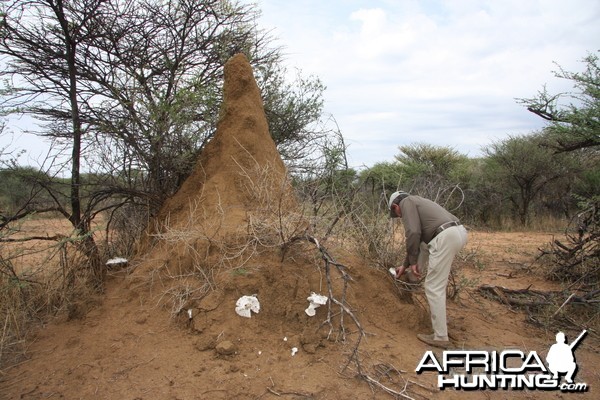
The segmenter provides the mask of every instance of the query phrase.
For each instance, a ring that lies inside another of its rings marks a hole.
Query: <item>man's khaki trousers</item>
[[[447,324],[446,317],[446,292],[450,270],[454,258],[467,243],[467,232],[463,225],[458,226],[449,228],[443,231],[427,244],[422,243],[418,262],[419,268],[427,270],[424,286],[427,299],[429,304],[432,324],[435,340],[448,340]]]

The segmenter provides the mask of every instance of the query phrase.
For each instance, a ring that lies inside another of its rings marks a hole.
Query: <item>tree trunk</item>
[[[81,144],[83,132],[77,96],[77,74],[75,54],[77,45],[76,40],[72,35],[61,2],[55,4],[55,12],[64,34],[66,60],[68,65],[69,91],[69,97],[71,112],[71,119],[73,139],[70,198],[71,212],[69,219],[72,225],[78,232],[81,238],[80,248],[88,259],[88,266],[91,270],[94,287],[101,289],[104,278],[104,269],[100,261],[100,254],[92,235],[89,215],[82,218],[81,195],[80,191],[81,185],[81,175],[80,171],[81,155]]]

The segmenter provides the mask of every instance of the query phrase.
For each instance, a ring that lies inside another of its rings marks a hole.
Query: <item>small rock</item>
[[[305,352],[309,354],[315,354],[317,349],[318,345],[313,343],[305,343],[307,344],[303,344],[302,347]]]
[[[202,335],[195,340],[193,344],[195,348],[199,351],[206,351],[212,349],[214,349],[216,344],[216,340],[214,337],[207,335]]]
[[[217,353],[221,355],[231,355],[235,354],[237,350],[237,347],[233,342],[226,340],[217,344],[215,350],[216,348]]]
[[[204,315],[199,315],[198,317],[193,319],[193,323],[192,327],[195,332],[199,333],[203,333],[205,330],[209,325]]]

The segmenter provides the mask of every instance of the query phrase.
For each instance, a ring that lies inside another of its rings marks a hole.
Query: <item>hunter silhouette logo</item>
[[[573,353],[575,348],[587,333],[585,329],[570,345],[566,344],[566,339],[563,332],[558,332],[556,336],[556,344],[552,345],[546,358],[549,370],[552,372],[554,379],[559,379],[559,373],[566,373],[566,383],[573,384],[573,377],[577,369],[577,365]]]
[[[428,371],[438,371],[438,387],[442,390],[449,388],[461,390],[525,390],[559,390],[563,392],[584,392],[589,389],[586,383],[575,383],[573,379],[578,369],[573,352],[588,332],[584,330],[571,344],[567,344],[565,334],[561,332],[556,333],[556,343],[551,346],[546,357],[547,366],[542,360],[535,350],[525,353],[520,350],[507,349],[500,352],[496,351],[468,350],[445,350],[439,360],[431,349],[425,353],[415,370],[418,374]],[[565,375],[566,382],[561,383],[561,375]]]

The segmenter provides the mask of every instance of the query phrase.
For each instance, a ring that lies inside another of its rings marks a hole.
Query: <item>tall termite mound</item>
[[[181,272],[189,272],[190,268],[201,268],[207,257],[219,255],[226,258],[228,250],[235,254],[250,236],[256,234],[256,220],[268,209],[281,213],[294,204],[295,200],[287,180],[287,171],[270,134],[261,96],[248,60],[243,54],[237,54],[225,63],[223,101],[216,133],[203,150],[192,173],[177,192],[164,203],[148,233],[152,246],[144,246],[143,251],[159,252],[151,258],[162,258],[172,272],[173,268]]]

